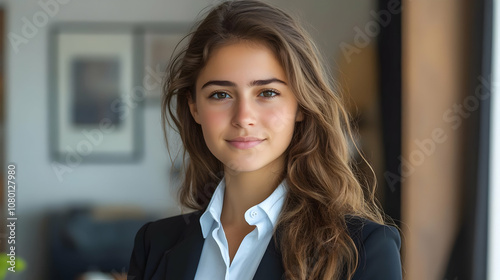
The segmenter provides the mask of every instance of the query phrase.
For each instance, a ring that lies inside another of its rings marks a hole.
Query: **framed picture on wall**
[[[159,24],[157,25],[149,25],[144,27],[144,52],[143,85],[146,90],[147,99],[154,103],[159,103],[161,97],[162,85],[169,63],[173,55],[183,48],[187,40],[182,40],[187,33],[190,25],[184,24]]]
[[[49,70],[51,82],[50,114],[51,134],[51,154],[55,160],[66,162],[85,162],[92,161],[113,162],[137,160],[142,153],[141,108],[144,97],[133,93],[141,81],[141,71],[136,70],[142,63],[142,48],[141,37],[137,29],[130,25],[77,23],[66,23],[53,27],[50,38]]]

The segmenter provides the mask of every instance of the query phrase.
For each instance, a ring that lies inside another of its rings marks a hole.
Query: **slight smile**
[[[262,139],[254,137],[238,137],[230,140],[226,140],[227,142],[236,148],[241,149],[248,149],[256,146],[263,142],[266,139]]]

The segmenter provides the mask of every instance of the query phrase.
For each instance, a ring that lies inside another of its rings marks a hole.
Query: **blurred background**
[[[179,158],[170,158],[163,140],[160,115],[160,87],[165,68],[175,46],[207,8],[219,3],[211,0],[0,0],[0,154],[2,158],[0,188],[2,221],[0,247],[5,253],[0,260],[0,279],[124,279],[136,231],[147,221],[180,214],[177,196]],[[493,235],[500,230],[500,206],[499,180],[493,172],[499,168],[499,119],[500,104],[491,97],[496,80],[495,29],[493,0],[464,1],[442,0],[365,0],[305,1],[266,0],[300,18],[317,43],[345,100],[358,133],[356,140],[377,175],[377,196],[385,211],[402,230],[403,279],[417,280],[499,279],[500,245]],[[359,159],[360,174],[371,174]],[[16,261],[16,272],[8,272],[13,256]],[[175,155],[179,148],[174,145],[171,150]],[[168,133],[174,142],[177,138],[174,133]]]

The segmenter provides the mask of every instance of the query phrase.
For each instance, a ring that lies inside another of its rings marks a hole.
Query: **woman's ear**
[[[191,94],[192,93],[188,92],[188,103],[190,111],[191,114],[196,123],[200,124],[199,119],[198,111],[197,108],[195,100],[192,99]]]

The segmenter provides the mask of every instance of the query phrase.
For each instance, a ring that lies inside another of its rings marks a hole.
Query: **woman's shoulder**
[[[191,213],[160,219],[146,223],[137,232],[134,242],[134,248],[131,256],[129,272],[129,276],[139,277],[139,279],[150,279],[150,273],[154,273],[157,269],[158,262],[165,256],[165,252],[171,249],[186,236],[198,230],[201,237],[201,231],[199,221],[199,211]]]
[[[374,277],[384,276],[379,279],[402,279],[401,259],[400,256],[401,240],[399,232],[397,228],[393,226],[380,224],[360,217],[349,216],[346,220],[349,233],[357,247],[359,255],[358,267],[353,279],[365,279],[367,276]]]
[[[180,236],[184,234],[188,231],[194,230],[199,227],[199,218],[201,214],[201,211],[196,211],[190,213],[178,215],[151,221],[143,225],[139,230],[137,235],[140,236],[146,240],[153,243],[162,242],[175,241]]]
[[[389,225],[380,224],[370,220],[361,217],[355,216],[346,216],[346,222],[349,233],[351,237],[355,242],[360,241],[364,243],[363,241],[370,239],[386,239],[395,241],[400,248],[401,242],[399,231],[396,227]]]
[[[201,211],[189,212],[191,213],[182,214],[160,219],[146,223],[143,227],[147,227],[147,231],[155,234],[159,234],[163,235],[167,232],[178,231],[182,231],[192,226],[199,224],[199,219],[202,212]]]

